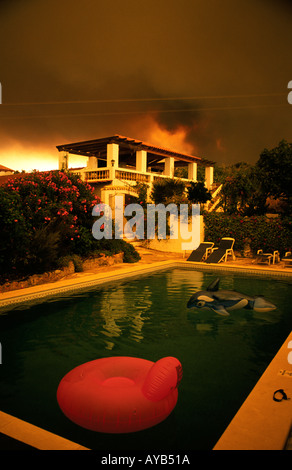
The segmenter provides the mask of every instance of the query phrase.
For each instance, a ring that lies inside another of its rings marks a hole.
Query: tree
[[[211,193],[210,192],[205,186],[203,182],[191,182],[189,187],[188,188],[188,200],[195,204],[204,204],[208,201],[212,199]]]
[[[266,198],[262,193],[259,182],[259,176],[255,167],[244,162],[240,162],[230,166],[226,174],[225,181],[223,184],[221,192],[221,205],[226,213],[231,214],[239,214],[248,216],[255,214],[263,214],[265,210],[265,204]]]
[[[278,146],[270,150],[266,149],[263,150],[257,163],[256,168],[258,172],[261,190],[266,197],[271,197],[275,199],[281,198],[286,204],[286,212],[291,213],[292,209],[291,205],[292,199],[292,144],[282,139],[278,145]]]
[[[185,183],[178,179],[165,178],[157,181],[153,183],[152,191],[150,196],[156,205],[160,203],[167,205],[171,203],[177,204],[185,202],[186,198],[185,193]]]

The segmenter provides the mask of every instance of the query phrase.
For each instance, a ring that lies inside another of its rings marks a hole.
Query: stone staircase
[[[211,191],[212,197],[211,201],[208,201],[205,206],[205,208],[208,212],[221,211],[223,210],[221,209],[223,208],[219,207],[220,197],[220,195],[222,188],[223,185],[221,184],[214,186]]]

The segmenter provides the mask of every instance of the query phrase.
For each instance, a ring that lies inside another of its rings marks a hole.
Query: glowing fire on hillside
[[[191,144],[186,141],[188,130],[183,126],[178,126],[174,131],[170,131],[160,126],[159,123],[153,120],[152,125],[149,129],[148,132],[147,142],[151,143],[151,144],[177,151],[183,153],[189,154],[193,154],[195,148]]]
[[[189,141],[188,137],[190,132],[195,129],[196,133],[205,130],[199,129],[178,123],[170,128],[161,123],[157,116],[147,114],[137,121],[133,121],[126,123],[126,135],[131,138],[137,139],[156,146],[187,154],[200,156],[198,147]],[[60,144],[60,137],[57,141],[52,143],[52,145],[43,145],[39,144],[32,147],[30,143],[27,147],[24,143],[11,140],[10,145],[0,150],[0,164],[9,168],[15,171],[24,171],[29,172],[34,170],[41,171],[55,170],[58,169],[58,152],[55,146]],[[74,155],[70,155],[69,162],[69,168],[87,167],[87,157]],[[85,135],[84,140],[88,140],[102,137],[102,135],[99,135],[90,137]],[[103,136],[110,135],[107,130],[103,130]],[[113,131],[113,135],[119,133]]]
[[[190,129],[186,126],[179,124],[173,129],[170,130],[158,122],[160,121],[152,115],[147,115],[134,124],[129,126],[131,134],[128,136],[143,140],[150,144],[169,149],[179,152],[194,155],[199,151],[194,145],[187,141],[187,137]]]

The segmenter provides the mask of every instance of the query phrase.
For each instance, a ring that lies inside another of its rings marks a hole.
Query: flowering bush
[[[287,251],[291,251],[292,245],[292,219],[287,217],[283,218],[278,217],[274,218],[269,218],[262,216],[243,217],[239,215],[230,215],[215,213],[208,213],[204,215],[205,235],[205,240],[214,242],[217,247],[222,237],[231,237],[235,239],[235,250],[242,250],[246,241],[249,240],[250,246],[253,252],[256,253],[258,249],[263,249],[264,252],[271,252],[278,250],[282,255]]]
[[[35,272],[53,267],[59,256],[74,253],[82,255],[94,248],[94,240],[91,233],[92,223],[91,211],[94,205],[100,202],[98,197],[94,193],[92,187],[80,180],[78,176],[68,172],[55,171],[37,172],[12,176],[6,184],[0,188],[0,222],[1,226],[0,239],[0,264],[1,272],[11,272],[16,271],[20,273]]]

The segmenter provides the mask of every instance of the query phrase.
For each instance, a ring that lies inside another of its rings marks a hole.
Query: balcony
[[[125,182],[129,185],[133,185],[136,183],[145,183],[151,186],[154,181],[173,177],[176,168],[181,167],[187,167],[188,178],[182,178],[186,183],[197,180],[197,165],[205,166],[205,180],[207,189],[211,189],[213,184],[213,170],[214,162],[200,157],[178,152],[173,150],[157,146],[138,140],[118,135],[108,137],[57,146],[59,152],[59,169],[69,169],[68,161],[71,154],[87,157],[87,166],[80,169],[70,170],[79,175],[81,179],[91,184],[114,182],[113,186],[119,185],[119,181]]]

